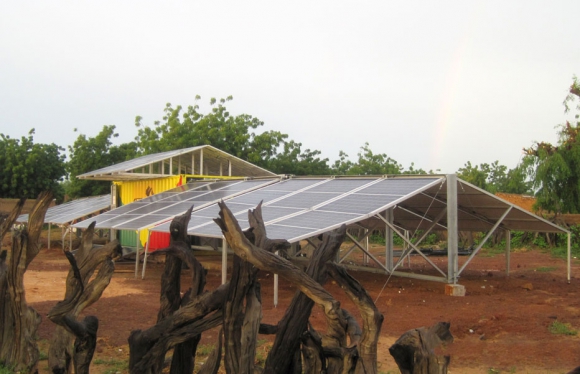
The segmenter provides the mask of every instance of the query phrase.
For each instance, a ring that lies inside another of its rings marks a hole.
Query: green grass
[[[1,364],[0,365],[0,374],[12,374],[15,372],[10,368],[8,368]]]
[[[479,251],[479,255],[483,257],[494,257],[497,255],[505,254],[505,248],[497,247],[484,247]]]
[[[107,360],[99,359],[95,359],[92,364],[98,365],[102,365],[107,366],[107,368],[104,372],[104,374],[113,374],[118,372],[127,371],[128,369],[128,361],[125,361],[113,359]]]
[[[542,273],[551,272],[557,270],[557,268],[555,267],[541,267],[534,269],[538,272],[544,272]]]
[[[213,344],[209,344],[205,345],[198,345],[196,352],[196,356],[200,356],[203,357],[207,356],[215,349],[215,345]]]
[[[559,335],[563,335],[574,336],[578,334],[578,331],[572,328],[571,324],[557,321],[555,321],[550,325],[549,330],[552,334]]]

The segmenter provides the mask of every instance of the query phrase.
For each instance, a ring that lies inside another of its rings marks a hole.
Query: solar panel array
[[[279,182],[227,200],[226,204],[236,217],[243,230],[248,228],[247,211],[255,207],[262,201],[262,212],[269,237],[294,242],[332,230],[343,224],[351,224],[372,216],[444,180],[440,177],[426,177],[413,179],[389,179],[381,178],[367,179],[363,178],[353,179],[292,179]],[[218,226],[212,220],[218,216],[219,210],[218,204],[212,204],[204,208],[193,212],[188,228],[189,235],[221,238],[222,234]],[[169,232],[170,221],[152,228],[152,231]]]
[[[153,154],[143,156],[127,161],[121,163],[96,170],[81,175],[78,177],[91,176],[99,174],[105,174],[109,173],[129,171],[155,162],[159,162],[175,156],[193,151],[203,147],[199,146],[178,150],[176,150]]]
[[[85,229],[94,221],[96,221],[96,228],[124,230],[141,230],[168,220],[187,211],[193,205],[196,209],[204,206],[275,182],[275,180],[230,180],[228,181],[197,181],[136,201],[72,226]]]
[[[45,223],[63,225],[91,214],[110,208],[111,202],[111,195],[98,196],[78,199],[49,208],[45,215]],[[19,216],[16,222],[28,222],[29,214],[24,214]]]

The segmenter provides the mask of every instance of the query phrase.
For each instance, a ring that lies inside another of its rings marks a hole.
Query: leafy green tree
[[[200,113],[198,104],[189,107],[184,111],[181,106],[174,107],[169,102],[164,109],[165,114],[162,121],[156,121],[152,127],[142,125],[142,117],[137,116],[135,123],[138,129],[138,133],[135,139],[140,153],[149,154],[201,145],[210,145],[243,159],[261,166],[267,165],[272,158],[276,156],[278,148],[288,136],[276,131],[269,131],[257,134],[253,131],[264,125],[262,121],[247,114],[232,116],[224,105],[233,98],[230,96],[218,101],[214,98],[210,99],[211,111],[206,114]],[[196,101],[201,98],[197,95]]]
[[[479,165],[473,165],[468,161],[463,168],[460,168],[457,172],[458,177],[478,187],[493,193],[499,192],[523,194],[526,193],[531,193],[531,186],[532,182],[529,179],[529,161],[526,159],[515,168],[509,170],[505,165],[500,165],[498,160],[491,164],[483,163]]]
[[[27,136],[20,139],[14,139],[0,133],[0,197],[7,198],[36,198],[41,191],[51,191],[58,200],[62,200],[63,190],[59,182],[63,180],[66,174],[64,149],[56,144],[35,144],[33,137],[35,130],[31,129]]]
[[[302,144],[292,141],[284,142],[283,152],[279,153],[268,162],[264,167],[275,173],[282,174],[305,175],[326,175],[330,174],[330,170],[327,158],[320,158],[321,151],[308,149],[301,151]]]
[[[332,170],[333,173],[339,175],[374,175],[397,174],[401,174],[404,168],[395,160],[383,153],[381,154],[376,154],[371,151],[368,141],[367,143],[359,149],[357,162],[355,163],[347,159],[348,155],[342,151],[339,154],[339,160],[335,161]]]
[[[534,177],[534,188],[536,189],[537,207],[544,210],[552,212],[557,215],[563,213],[580,213],[580,118],[580,105],[577,104],[573,122],[568,121],[559,127],[559,139],[556,145],[545,142],[536,142],[535,145],[525,150],[533,163]],[[580,83],[577,78],[573,76],[573,82],[569,89],[569,94],[564,101],[565,113],[569,113],[571,104],[580,99]]]
[[[109,126],[104,126],[98,135],[94,137],[88,137],[84,134],[80,134],[75,141],[73,145],[68,147],[69,150],[70,160],[67,166],[67,170],[70,174],[70,183],[66,185],[68,195],[73,198],[80,197],[100,195],[110,193],[110,182],[106,181],[100,181],[82,180],[77,178],[78,175],[105,167],[134,158],[136,155],[136,144],[132,142],[119,145],[113,145],[112,138],[118,137],[113,124]]]

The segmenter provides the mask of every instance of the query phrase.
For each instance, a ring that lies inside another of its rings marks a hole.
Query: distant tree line
[[[35,198],[40,191],[51,190],[60,201],[65,194],[72,198],[109,193],[109,182],[78,180],[78,175],[143,155],[208,144],[278,174],[309,175],[373,175],[396,174],[431,174],[435,172],[416,168],[412,163],[407,169],[385,153],[373,153],[368,142],[361,146],[356,158],[352,159],[341,150],[337,160],[330,165],[328,158],[322,158],[320,150],[304,149],[302,143],[289,139],[289,135],[276,131],[258,131],[265,123],[248,114],[231,115],[225,106],[232,98],[210,99],[211,110],[207,113],[202,113],[197,103],[201,98],[196,95],[195,104],[186,108],[166,104],[162,120],[146,125],[142,123],[142,117],[137,116],[135,122],[137,134],[132,142],[115,145],[112,140],[118,136],[115,125],[106,125],[94,138],[80,134],[72,145],[68,146],[69,160],[65,156],[65,149],[55,144],[35,144],[33,140],[34,128],[26,136],[16,140],[0,133],[0,198],[18,197]],[[580,83],[575,76],[564,103],[566,112],[576,111],[575,119],[560,126],[558,144],[537,142],[524,150],[520,163],[513,170],[496,162],[473,165],[468,161],[456,172],[460,178],[492,193],[501,192],[536,195],[539,209],[559,214],[580,212],[580,106]]]

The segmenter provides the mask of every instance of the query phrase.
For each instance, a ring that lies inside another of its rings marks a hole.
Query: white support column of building
[[[448,283],[457,284],[458,268],[458,213],[457,190],[457,176],[453,174],[446,175],[447,183],[447,219],[448,241],[447,248],[448,246],[448,271],[447,278]]]
[[[219,175],[222,176],[223,176],[223,167],[222,162],[220,159],[219,170]]]
[[[204,148],[200,149],[200,156],[199,171],[200,175],[203,174],[203,149]]]
[[[572,232],[568,231],[567,244],[567,281],[569,285],[571,281],[571,233]]]
[[[137,233],[136,251],[135,266],[135,278],[139,277],[138,276],[139,264],[139,259],[140,241],[140,230],[138,230]]]
[[[181,156],[178,156],[178,173],[176,174],[182,174],[181,165]]]
[[[227,242],[224,237],[222,240],[222,284],[225,284],[227,281],[227,258],[228,246]]]
[[[118,207],[117,200],[117,185],[113,183],[111,185],[111,202],[110,207],[111,205],[111,210],[112,210]],[[116,240],[117,230],[111,229],[110,230],[109,237],[109,241]],[[149,167],[150,173],[152,169],[152,165],[150,163]]]
[[[368,265],[369,261],[369,255],[366,253],[369,253],[369,234],[370,234],[368,229],[364,229],[365,231],[365,238],[363,243],[364,247],[366,250],[366,252],[363,252],[363,263],[364,265]]]
[[[169,160],[169,175],[173,175],[173,158],[172,156]]]
[[[393,235],[393,231],[387,223],[385,226],[385,246],[386,244],[385,253],[386,261],[385,266],[390,273],[393,269],[393,261],[394,255],[393,257],[394,250]],[[392,224],[394,219],[394,208],[390,208],[385,211],[385,217],[386,221]]]
[[[505,231],[506,249],[506,276],[509,276],[510,270],[510,263],[511,243],[511,233],[510,229]]]
[[[195,161],[195,156],[193,152],[191,154],[191,174],[194,175],[195,173],[194,169]]]
[[[147,238],[147,242],[144,251],[144,261],[142,269],[142,279],[144,279],[146,269],[148,253],[149,249],[150,240],[151,234],[151,230],[148,230]]]
[[[232,167],[231,160],[228,160],[228,176],[230,176],[231,178],[232,174]]]

